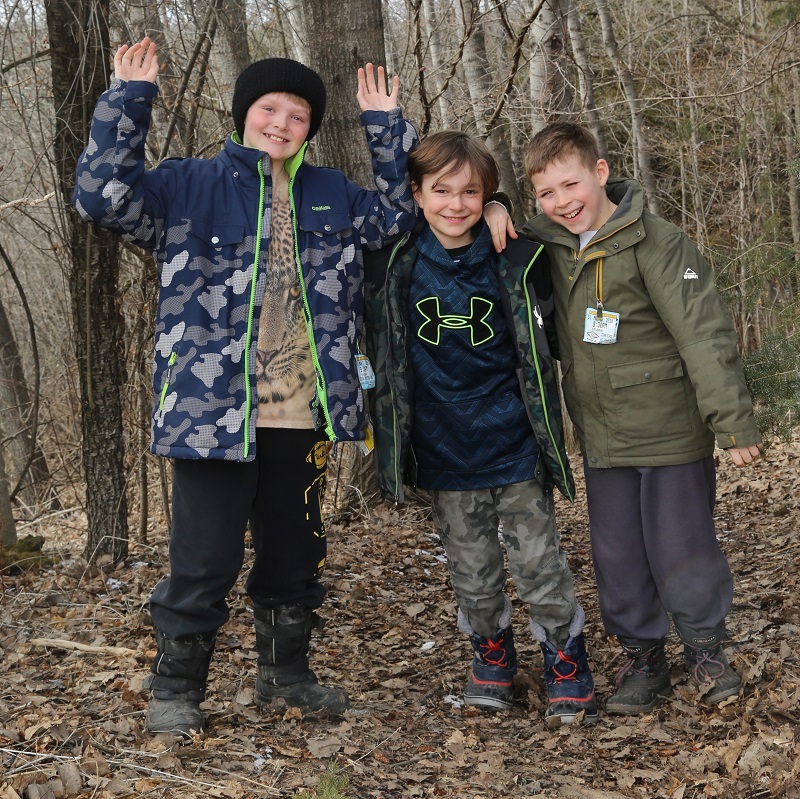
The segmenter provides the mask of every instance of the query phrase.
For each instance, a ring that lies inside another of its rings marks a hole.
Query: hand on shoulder
[[[148,37],[144,37],[142,41],[129,45],[122,45],[117,51],[114,57],[114,67],[115,77],[125,81],[144,81],[155,83],[158,75],[159,67],[156,51],[156,44]]]
[[[386,80],[385,68],[378,66],[376,78],[373,64],[367,63],[365,67],[358,70],[358,83],[357,100],[362,111],[387,111],[399,107],[398,98],[400,81],[396,74],[392,80],[392,88],[390,93]]]
[[[515,231],[512,218],[503,204],[497,201],[490,200],[484,205],[483,212],[484,219],[490,231],[493,244],[497,252],[502,252],[506,245],[507,236],[514,239],[518,238],[518,234]]]

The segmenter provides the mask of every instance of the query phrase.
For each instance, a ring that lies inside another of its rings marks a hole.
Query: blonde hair
[[[596,138],[588,129],[576,123],[560,122],[550,124],[535,135],[525,147],[524,156],[524,168],[529,180],[534,175],[545,171],[550,164],[562,160],[571,155],[577,155],[587,167],[593,168],[601,157]]]

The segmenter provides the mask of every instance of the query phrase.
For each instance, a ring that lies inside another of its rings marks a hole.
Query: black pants
[[[172,529],[170,539],[170,574],[155,587],[149,604],[154,625],[169,638],[216,631],[230,617],[226,599],[239,574],[244,560],[244,537],[248,521],[256,557],[246,581],[246,591],[256,604],[268,608],[296,602],[316,609],[321,605],[326,591],[320,581],[326,557],[326,541],[320,505],[324,494],[327,446],[320,431],[258,428],[256,435],[256,460],[246,463],[212,460],[176,460],[174,464]]]
[[[716,487],[713,457],[690,463],[670,466],[595,469],[584,466],[593,557],[602,619],[607,632],[631,638],[659,639],[669,631],[671,614],[684,628],[700,630],[716,629],[723,622],[732,604],[733,582],[727,560],[716,539],[713,515]]]

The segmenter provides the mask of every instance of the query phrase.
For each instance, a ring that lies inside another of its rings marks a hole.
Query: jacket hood
[[[610,179],[605,186],[607,196],[617,207],[611,216],[596,234],[593,240],[599,240],[619,229],[641,218],[644,208],[644,196],[642,186],[634,179]],[[550,219],[542,212],[523,227],[534,230],[536,235],[549,243],[560,244],[569,247],[577,252],[580,248],[579,237],[571,233],[567,229]]]

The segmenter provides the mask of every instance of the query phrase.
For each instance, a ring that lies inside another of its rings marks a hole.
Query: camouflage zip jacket
[[[146,171],[144,149],[157,87],[149,82],[114,80],[95,108],[89,142],[78,164],[73,203],[83,218],[120,233],[125,240],[154,252],[160,280],[153,377],[152,452],[185,460],[203,458],[248,461],[255,457],[256,391],[256,342],[265,287],[271,216],[271,181],[268,155],[240,144],[235,134],[228,138],[221,152],[211,159],[169,159]],[[362,189],[338,171],[303,164],[304,148],[284,165],[290,176],[289,191],[295,255],[317,384],[309,419],[333,441],[363,439],[366,411],[353,357],[361,345],[363,308],[363,246],[377,248],[413,227],[415,209],[407,172],[407,156],[418,140],[414,129],[398,110],[362,113],[379,191]]]
[[[418,255],[414,234],[408,234],[393,246],[367,256],[366,264],[367,284],[366,324],[368,353],[375,368],[377,386],[368,394],[374,419],[375,462],[379,485],[385,494],[398,503],[404,500],[403,483],[416,484],[416,470],[411,443],[411,428],[413,420],[414,382],[408,351],[408,291],[412,270]],[[521,237],[511,241],[497,260],[503,310],[516,351],[516,372],[530,422],[540,450],[541,479],[546,487],[556,486],[571,501],[574,496],[574,483],[564,447],[561,408],[550,345],[556,339],[551,326],[553,303],[548,264],[542,245]]]

